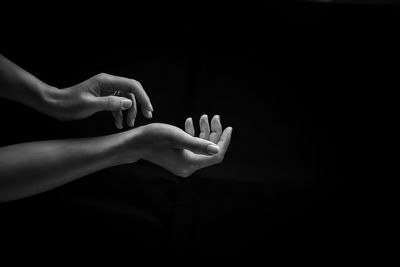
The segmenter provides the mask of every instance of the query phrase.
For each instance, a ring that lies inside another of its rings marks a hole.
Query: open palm
[[[203,115],[200,120],[200,132],[199,137],[195,137],[194,125],[191,118],[187,119],[185,125],[185,132],[177,127],[166,124],[162,124],[156,123],[143,126],[143,130],[141,143],[146,147],[145,159],[158,165],[168,170],[181,177],[188,177],[196,171],[205,167],[220,163],[223,159],[231,139],[232,127],[227,127],[223,132],[219,115],[214,116],[211,122],[211,129],[209,124],[207,115]]]

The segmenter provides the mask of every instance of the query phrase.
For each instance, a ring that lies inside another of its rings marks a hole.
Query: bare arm
[[[25,143],[0,148],[0,202],[22,198],[52,189],[96,171],[116,165],[135,162],[140,159],[147,160],[164,168],[179,176],[187,177],[197,170],[221,162],[229,145],[232,130],[229,126],[223,132],[219,119],[214,119],[214,126],[211,127],[214,137],[202,136],[201,138],[195,137],[192,123],[186,125],[186,132],[172,125],[156,123],[150,124],[112,135],[91,138],[48,141]],[[206,129],[209,122],[203,119],[201,129]],[[206,130],[210,136],[210,131]]]
[[[67,88],[61,89],[48,85],[15,64],[0,54],[0,97],[20,102],[47,115],[60,120],[72,120],[86,118],[97,112],[105,110],[111,111],[117,128],[123,129],[123,110],[127,110],[126,122],[128,126],[133,127],[137,112],[136,99],[140,104],[142,112],[145,117],[151,118],[153,109],[149,98],[140,83],[135,80],[102,73],[94,76],[83,82]],[[118,96],[113,95],[117,89],[122,93]]]
[[[58,90],[53,89],[47,84],[41,81],[26,71],[16,65],[1,55],[0,56],[0,97],[20,102],[37,110],[44,113],[48,113],[50,108],[48,98],[53,97],[52,93],[57,94]]]
[[[60,140],[24,143],[0,148],[0,201],[11,200],[33,195],[56,187],[101,169],[117,165],[123,163],[122,159],[117,155],[122,145],[122,134],[115,134],[113,135],[100,137],[80,139]],[[137,161],[136,155],[131,153],[131,162]]]

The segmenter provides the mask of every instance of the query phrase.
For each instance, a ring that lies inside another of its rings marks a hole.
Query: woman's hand
[[[111,111],[114,117],[116,128],[123,129],[123,117],[122,110],[127,110],[127,125],[133,127],[137,112],[136,98],[140,104],[142,112],[145,117],[151,118],[153,109],[149,98],[140,83],[136,80],[105,74],[99,74],[77,85],[67,88],[61,90],[45,83],[7,59],[0,54],[0,97],[20,102],[49,116],[55,117],[60,120],[69,120],[82,119],[90,116],[99,111],[106,110]],[[116,91],[120,94],[115,95]]]
[[[207,115],[203,115],[200,120],[200,132],[199,137],[194,137],[195,133],[192,118],[187,118],[185,125],[185,131],[173,126],[166,124],[155,123],[142,126],[126,133],[129,135],[125,146],[131,151],[135,153],[139,151],[141,158],[154,163],[164,168],[181,177],[187,177],[194,173],[196,170],[222,162],[231,139],[232,127],[227,127],[223,132],[219,115],[214,116],[211,122],[211,131],[209,124]],[[134,132],[135,138],[129,138]]]
[[[49,94],[47,98],[51,106],[51,115],[61,120],[69,120],[82,119],[90,116],[99,111],[107,110],[111,111],[117,128],[123,129],[123,116],[122,111],[127,109],[126,124],[133,128],[137,112],[136,98],[140,104],[143,115],[148,118],[152,117],[153,108],[149,99],[141,84],[135,80],[102,73],[94,76],[88,80],[71,87],[59,90],[55,88]],[[120,95],[115,95],[115,92],[120,92]]]
[[[218,115],[211,122],[211,133],[207,117],[203,116],[200,120],[200,138],[194,137],[194,130],[191,118],[186,121],[186,132],[174,126],[156,123],[136,128],[132,130],[104,136],[88,138],[81,138],[23,143],[0,148],[0,202],[21,198],[40,193],[62,185],[99,170],[125,163],[132,163],[141,159],[145,159],[163,167],[179,176],[187,177],[197,170],[221,162],[229,145],[232,129],[231,127],[226,128],[223,133]]]

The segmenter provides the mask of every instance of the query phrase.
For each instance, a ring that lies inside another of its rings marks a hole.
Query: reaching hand
[[[211,122],[211,132],[207,115],[203,115],[200,120],[200,132],[199,137],[194,137],[195,133],[192,118],[187,118],[185,125],[185,132],[177,127],[166,124],[154,123],[137,128],[139,133],[135,141],[135,150],[142,151],[142,158],[158,165],[181,177],[188,177],[197,170],[202,168],[222,162],[231,139],[232,127],[227,127],[222,133],[222,128],[219,116],[214,116]]]
[[[112,112],[116,128],[123,129],[123,110],[128,110],[126,120],[128,126],[133,128],[137,112],[136,98],[139,101],[143,115],[148,118],[151,118],[153,109],[149,98],[140,83],[136,80],[105,74],[98,74],[87,80],[74,86],[61,90],[62,94],[54,115],[60,119],[64,120],[79,119],[86,118],[99,111],[107,110]],[[120,95],[115,95],[115,92],[120,92]]]

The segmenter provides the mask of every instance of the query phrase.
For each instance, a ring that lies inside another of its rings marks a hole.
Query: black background
[[[356,250],[364,251],[373,244],[376,233],[370,230],[374,209],[373,197],[364,188],[369,182],[364,173],[369,167],[360,163],[367,139],[364,127],[376,119],[376,111],[384,91],[394,87],[398,45],[399,10],[396,5],[321,4],[296,1],[268,1],[263,4],[212,4],[114,5],[85,9],[67,4],[57,4],[39,13],[12,9],[2,25],[2,54],[47,83],[60,88],[73,85],[101,72],[134,78],[141,82],[151,98],[155,109],[151,122],[162,122],[182,127],[186,117],[193,117],[195,122],[204,114],[221,116],[223,126],[233,126],[232,142],[223,163],[197,172],[188,179],[180,179],[160,168],[144,161],[103,170],[51,191],[21,200],[1,204],[2,238],[6,241],[48,239],[56,245],[72,238],[82,244],[93,244],[109,247],[108,239],[127,242],[127,248],[156,248],[176,251],[197,252],[205,249],[214,253],[253,251],[270,253],[270,248],[308,252],[304,255],[329,254],[332,258],[356,254]],[[103,135],[116,132],[110,113],[103,112],[81,121],[59,122],[17,103],[1,99],[0,105],[2,145],[41,140]],[[138,116],[137,125],[149,123],[148,119]]]

